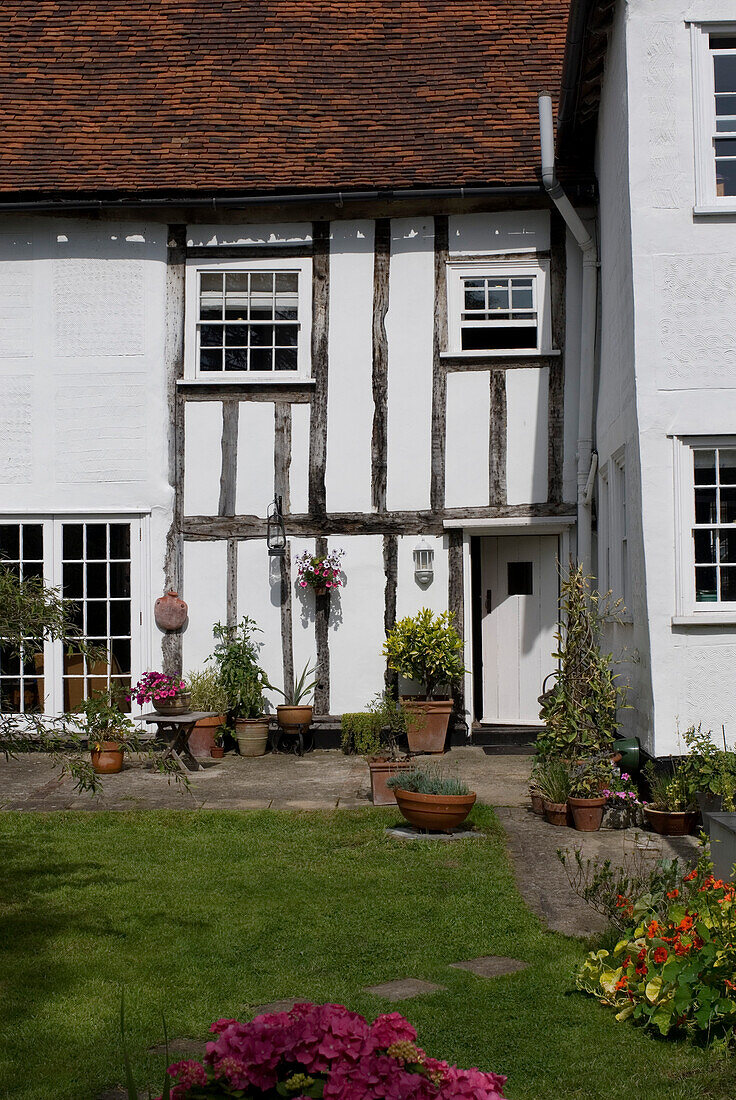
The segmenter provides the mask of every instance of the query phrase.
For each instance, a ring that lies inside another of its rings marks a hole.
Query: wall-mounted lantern
[[[432,582],[434,575],[433,561],[434,559],[434,551],[429,545],[423,537],[422,537],[416,546],[413,552],[414,562],[414,573],[416,581],[421,585],[427,585]]]
[[[267,518],[267,545],[269,556],[284,556],[286,549],[286,538],[284,522],[282,512],[282,497],[277,494],[268,509]]]

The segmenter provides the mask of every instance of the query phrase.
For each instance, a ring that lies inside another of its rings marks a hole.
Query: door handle
[[[492,610],[492,589],[487,589],[486,594],[485,607],[486,613],[490,613]]]

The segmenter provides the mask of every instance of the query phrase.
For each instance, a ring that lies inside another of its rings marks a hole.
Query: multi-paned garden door
[[[556,666],[551,654],[554,650],[558,602],[557,535],[484,537],[481,541],[483,692],[483,722],[504,724],[539,724],[539,697],[544,679]]]

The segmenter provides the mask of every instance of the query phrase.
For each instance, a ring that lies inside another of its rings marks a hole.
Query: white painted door
[[[539,697],[544,679],[555,667],[553,656],[558,609],[557,536],[522,536],[486,537],[481,540],[482,626],[484,722],[511,724],[539,724]]]

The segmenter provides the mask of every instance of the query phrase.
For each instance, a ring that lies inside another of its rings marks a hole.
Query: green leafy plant
[[[286,685],[284,690],[278,688],[271,684],[266,685],[272,690],[274,690],[284,698],[285,705],[292,706],[302,705],[304,700],[309,697],[317,683],[317,679],[307,682],[309,677],[315,672],[315,666],[309,666],[308,662],[302,671],[295,680],[293,686]]]
[[[423,720],[422,716],[413,714],[402,708],[388,690],[378,694],[367,704],[366,711],[344,714],[341,721],[342,739],[341,743],[342,751],[347,754],[353,753],[369,757],[382,757],[388,759],[395,759],[399,757],[398,741],[410,728],[414,729]]]
[[[712,731],[702,731],[702,725],[692,726],[684,732],[684,739],[688,749],[688,753],[681,762],[680,768],[688,785],[690,796],[694,797],[696,793],[722,797],[724,810],[733,811],[736,792],[736,753],[729,751],[726,742],[725,731],[722,727],[723,749],[714,743]]]
[[[386,784],[389,789],[399,789],[420,794],[437,795],[467,795],[471,793],[466,783],[456,776],[449,775],[437,766],[426,766],[411,769],[389,777]]]
[[[215,664],[220,682],[224,689],[227,702],[227,709],[232,719],[241,718],[256,718],[262,716],[266,703],[263,691],[270,686],[265,673],[259,663],[259,654],[262,644],[254,640],[254,634],[260,632],[254,620],[245,616],[237,626],[230,627],[219,622],[213,627],[213,634],[217,642],[213,654],[207,659]]]
[[[553,758],[542,762],[536,771],[535,778],[538,791],[547,802],[554,804],[564,804],[570,794],[571,778],[569,769],[564,761]]]
[[[600,646],[601,626],[604,618],[616,618],[623,608],[620,601],[611,604],[609,596],[602,596],[591,588],[590,578],[585,575],[582,565],[576,565],[571,561],[561,580],[560,601],[560,621],[556,635],[557,647],[553,655],[560,665],[553,674],[554,686],[542,694],[540,715],[546,727],[536,741],[537,754],[544,757],[559,756],[571,759],[589,756],[612,744],[618,729],[617,710],[623,703],[623,692],[617,683],[618,675],[614,672],[612,655],[603,653]]]
[[[137,735],[135,725],[121,708],[127,697],[119,687],[113,685],[108,689],[102,689],[94,692],[76,708],[76,712],[84,716],[85,721],[80,727],[82,732],[86,734],[90,747],[100,750],[104,741],[117,743],[121,747],[140,751],[140,740]]]
[[[684,812],[694,809],[695,803],[685,771],[681,767],[670,774],[655,771],[654,762],[650,760],[644,768],[644,775],[648,782],[651,790],[650,808],[671,813],[676,812]]]
[[[216,668],[211,668],[188,673],[185,679],[190,693],[190,706],[192,711],[210,711],[220,714],[225,714],[229,707],[229,700],[227,691]]]
[[[388,632],[383,650],[390,668],[406,678],[424,684],[427,696],[432,697],[439,688],[446,685],[450,686],[460,681],[465,673],[463,658],[463,640],[454,625],[454,615],[447,611],[437,615],[427,608],[422,608],[416,615],[403,618]]]
[[[570,766],[570,785],[569,796],[576,798],[596,798],[602,796],[602,791],[613,778],[613,767],[609,758],[595,758]]]

